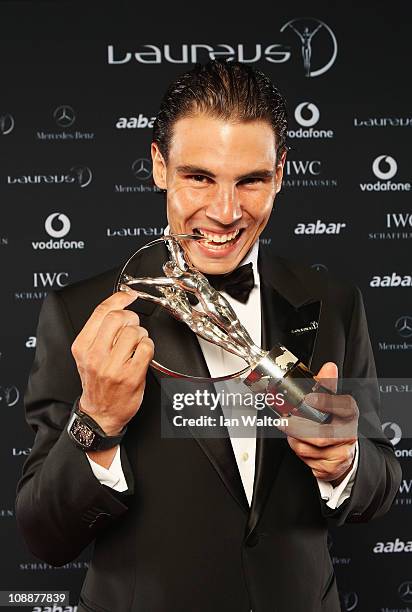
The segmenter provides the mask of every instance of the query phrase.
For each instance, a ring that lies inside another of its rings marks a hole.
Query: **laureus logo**
[[[0,386],[0,406],[12,407],[16,405],[20,398],[20,392],[16,386],[12,385],[13,386]]]
[[[78,184],[81,188],[85,188],[91,183],[92,179],[92,172],[90,168],[85,166],[75,166],[70,169],[70,171],[75,178]]]
[[[359,600],[357,593],[353,592],[348,592],[341,595],[343,610],[346,612],[350,612],[354,611],[357,607]]]
[[[325,22],[312,18],[296,18],[289,21],[281,27],[280,31],[284,32],[289,29],[295,34],[298,40],[304,71],[306,77],[314,77],[322,75],[330,69],[336,60],[338,48],[336,36],[332,30]],[[313,55],[313,48],[315,37],[319,42],[317,53],[317,58],[320,54],[320,50],[322,50],[323,59],[315,61]]]
[[[173,45],[169,43],[163,44],[148,44],[138,45],[138,50],[126,50],[112,44],[107,45],[107,61],[109,65],[122,65],[134,61],[142,65],[168,63],[177,64],[194,64],[208,59],[213,60],[217,57],[247,63],[254,63],[264,60],[272,64],[285,64],[293,57],[289,45],[273,41],[268,44],[255,43],[245,44],[241,42],[233,43],[210,44],[200,43]],[[303,70],[306,77],[311,78],[319,76],[327,72],[334,64],[337,56],[338,46],[336,36],[330,27],[324,22],[314,18],[295,18],[282,25],[280,32],[294,44],[303,64]]]
[[[15,123],[14,120],[13,116],[10,114],[2,114],[4,115],[0,115],[0,134],[4,136],[9,134],[13,131]]]

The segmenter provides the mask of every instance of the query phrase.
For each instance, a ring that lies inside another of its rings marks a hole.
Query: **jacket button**
[[[250,536],[247,541],[246,544],[248,547],[254,547],[258,544],[259,540],[260,539],[258,534],[255,533]]]

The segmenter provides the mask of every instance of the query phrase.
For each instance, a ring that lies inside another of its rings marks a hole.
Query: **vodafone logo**
[[[288,134],[289,138],[298,139],[330,139],[334,137],[334,131],[330,129],[319,126],[315,126],[318,124],[321,114],[319,108],[314,102],[305,101],[298,104],[297,105],[294,112],[294,118],[298,126],[297,129],[292,128],[288,130]]]
[[[297,123],[305,127],[310,127],[316,124],[319,120],[320,116],[320,112],[318,108],[315,104],[308,102],[302,102],[296,107],[294,115]],[[305,116],[301,113],[305,112]]]
[[[60,238],[66,236],[70,230],[71,224],[69,219],[66,215],[62,213],[57,212],[49,215],[45,222],[45,229],[48,235],[54,238]]]
[[[390,155],[384,154],[376,157],[372,163],[372,169],[373,173],[378,180],[372,183],[360,183],[360,187],[362,191],[378,191],[385,192],[398,191],[400,192],[405,191],[409,192],[412,188],[411,182],[392,182],[391,179],[398,173],[398,165],[396,160]]]
[[[38,241],[32,241],[32,246],[34,250],[75,249],[83,249],[85,245],[84,241],[69,240],[64,238],[69,232],[71,228],[71,222],[68,216],[63,213],[57,212],[50,214],[46,219],[44,225],[45,231],[51,238],[46,241],[42,240]]]
[[[392,157],[387,155],[380,155],[373,161],[372,168],[373,172],[378,179],[383,180],[388,180],[394,177],[397,172],[397,164],[396,160]]]
[[[393,422],[386,422],[382,424],[382,429],[384,433],[389,439],[393,446],[395,446],[399,443],[402,438],[402,431],[400,427],[397,423]]]

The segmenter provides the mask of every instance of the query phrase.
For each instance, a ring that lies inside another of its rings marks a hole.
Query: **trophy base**
[[[330,422],[332,415],[316,409],[305,402],[305,396],[310,393],[325,393],[333,395],[334,393],[316,381],[312,372],[291,353],[281,345],[277,345],[262,358],[257,363],[244,381],[253,393],[272,394],[284,394],[284,406],[276,405],[276,410],[268,403],[269,407],[280,416],[299,416],[321,424]]]

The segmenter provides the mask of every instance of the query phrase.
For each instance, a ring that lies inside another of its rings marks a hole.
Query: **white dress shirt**
[[[240,320],[256,344],[261,346],[261,323],[260,280],[257,265],[259,243],[257,241],[241,263],[243,265],[252,262],[255,284],[245,305],[223,292],[222,293],[229,302]],[[236,437],[236,432],[231,432],[229,427],[228,432],[246,496],[250,506],[252,498],[255,469],[256,441],[256,433],[248,429],[248,437]],[[199,343],[209,370],[211,377],[219,377],[242,369],[246,366],[243,360],[220,347],[198,337]],[[317,479],[317,483],[322,497],[330,508],[335,509],[350,495],[355,477],[358,461],[359,447],[356,441],[355,457],[352,469],[345,478],[338,486],[334,487],[328,482]],[[109,470],[105,468],[88,458],[93,472],[100,482],[118,491],[126,491],[128,487],[122,469],[119,446]],[[242,414],[255,414],[255,408],[241,407]],[[224,390],[226,383],[215,383],[216,392]],[[222,406],[224,415],[230,417],[232,411]]]

